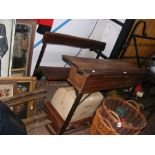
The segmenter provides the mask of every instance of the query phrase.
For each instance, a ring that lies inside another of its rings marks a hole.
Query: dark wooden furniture
[[[98,91],[104,89],[104,90],[115,89],[120,88],[133,86],[138,83],[141,83],[141,81],[146,73],[146,71],[137,67],[133,64],[121,60],[117,60],[105,59],[104,60],[98,59],[83,58],[71,56],[63,56],[63,59],[67,61],[70,65],[72,65],[70,72],[69,78],[68,79],[69,83],[71,83],[79,93],[90,93]]]
[[[140,83],[144,79],[147,74],[146,70],[138,68],[138,67],[134,65],[127,62],[125,62],[121,60],[117,60],[103,59],[105,60],[97,59],[84,58],[72,56],[63,56],[63,59],[68,62],[71,66],[68,79],[67,79],[70,84],[76,89],[77,95],[77,96],[71,109],[66,119],[63,123],[63,125],[59,126],[58,134],[62,134],[65,132],[68,125],[84,93],[92,93],[97,91],[115,89],[128,87],[133,86]]]
[[[63,120],[63,118],[61,116],[53,106],[51,103],[52,102],[46,102],[44,105],[44,109],[48,117],[51,121],[50,125],[51,125],[54,130],[54,133],[52,134],[58,134],[63,125],[65,120]],[[86,124],[87,121],[87,124],[89,124],[89,122],[91,122],[93,117],[92,116],[90,117],[84,118],[84,119],[72,122],[69,123],[66,130],[68,131],[66,132],[71,132],[75,130],[75,129],[78,130],[82,128],[82,129],[85,128],[86,128],[90,125],[87,125]],[[77,127],[78,125],[78,129]]]
[[[100,56],[104,58],[106,58],[102,52],[104,50],[106,43],[99,41],[78,37],[68,35],[64,34],[54,33],[50,32],[46,32],[43,37],[43,41],[42,39],[43,44],[39,57],[37,61],[33,75],[39,77],[40,74],[43,74],[47,79],[48,80],[67,80],[69,73],[70,68],[58,67],[48,67],[42,66],[41,68],[40,64],[42,60],[43,55],[44,55],[47,44],[53,44],[69,46],[83,48],[91,50],[89,51],[93,51],[97,54],[96,58],[99,58]]]

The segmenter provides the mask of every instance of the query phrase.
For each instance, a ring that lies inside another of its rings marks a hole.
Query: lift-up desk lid
[[[120,60],[104,59],[96,59],[79,57],[73,56],[69,56],[65,55],[64,54],[63,59],[71,65],[71,68],[68,81],[80,92],[93,92],[97,90],[106,89],[113,89],[131,86],[141,82],[144,77],[147,73],[145,69],[138,68],[136,65]]]
[[[77,69],[83,73],[86,73],[94,75],[105,75],[109,74],[113,75],[128,74],[146,74],[146,70],[139,68],[136,65],[126,62],[122,60],[103,59],[98,59],[86,58],[73,56],[63,55],[63,59],[71,65],[75,66]]]

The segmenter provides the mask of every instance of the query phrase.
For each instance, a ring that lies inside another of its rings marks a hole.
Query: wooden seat
[[[51,81],[52,80],[63,80],[67,79],[69,74],[70,68],[60,67],[50,67],[43,66],[39,67],[39,68],[44,76],[45,76],[47,80]]]
[[[39,78],[42,74],[47,78],[47,80],[67,80],[69,73],[70,68],[60,67],[44,66],[40,66],[40,64],[41,62],[46,49],[47,44],[53,44],[69,46],[79,48],[83,48],[91,50],[89,51],[93,51],[97,54],[96,58],[98,58],[101,56],[102,58],[106,58],[106,57],[102,52],[105,48],[106,43],[103,42],[90,39],[83,38],[69,35],[56,33],[48,32],[46,32],[43,37],[43,41],[42,39],[43,45],[40,54],[37,61],[33,75]],[[39,74],[40,72],[41,74]]]

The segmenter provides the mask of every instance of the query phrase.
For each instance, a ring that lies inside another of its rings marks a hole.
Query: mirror
[[[33,20],[27,20],[29,19],[22,20],[19,19],[17,20],[16,21],[15,31],[14,42],[13,50],[12,59],[11,76],[28,76],[30,75],[31,63],[32,59],[32,55],[34,40],[36,24]]]

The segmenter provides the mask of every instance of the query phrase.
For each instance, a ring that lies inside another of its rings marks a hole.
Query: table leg
[[[61,135],[65,132],[66,128],[68,125],[77,107],[83,95],[82,93],[79,93],[76,98],[72,107],[65,121],[64,122],[64,123],[58,134]]]

